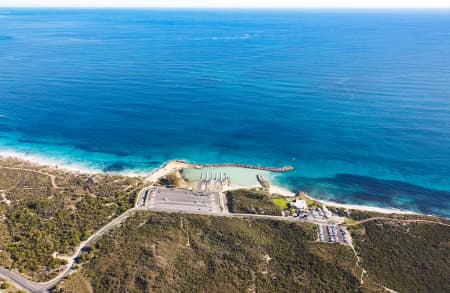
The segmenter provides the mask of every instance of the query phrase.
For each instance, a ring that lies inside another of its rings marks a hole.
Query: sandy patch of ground
[[[153,183],[157,181],[158,179],[171,173],[175,171],[178,171],[184,168],[191,168],[195,167],[195,165],[180,161],[173,160],[166,163],[160,168],[155,170],[146,177],[145,180],[146,183]]]

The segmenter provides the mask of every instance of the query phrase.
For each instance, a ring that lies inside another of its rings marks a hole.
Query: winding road
[[[48,290],[54,287],[66,277],[74,268],[75,260],[82,252],[83,248],[87,246],[106,233],[106,232],[120,224],[124,220],[131,214],[137,210],[136,208],[132,208],[123,213],[89,237],[89,238],[81,243],[70,257],[65,258],[68,262],[63,271],[57,276],[51,280],[46,282],[38,282],[32,281],[24,277],[18,273],[8,270],[0,266],[0,277],[6,279],[16,286],[26,291],[34,293],[48,292]]]
[[[55,286],[74,270],[75,259],[82,253],[83,248],[87,246],[103,235],[107,232],[121,223],[134,212],[143,211],[150,211],[149,209],[143,208],[137,208],[135,207],[128,210],[116,218],[96,232],[78,246],[75,252],[72,256],[65,258],[68,262],[63,272],[62,272],[52,280],[45,282],[37,282],[30,280],[15,272],[6,269],[0,266],[0,277],[4,278],[17,287],[31,293],[39,293],[46,292]],[[246,214],[227,214],[219,213],[197,212],[186,212],[186,214],[199,214],[213,216],[219,216],[241,218],[250,218],[267,219],[289,221],[299,221],[291,217],[272,216],[268,215]],[[151,211],[168,211],[161,209],[151,209]],[[176,212],[180,214],[184,212]]]
[[[84,248],[89,245],[107,232],[121,223],[133,213],[143,211],[151,211],[172,212],[190,214],[198,214],[214,216],[241,218],[268,219],[295,222],[301,221],[305,222],[309,222],[311,221],[301,220],[292,217],[274,216],[270,215],[252,214],[226,213],[191,211],[187,212],[179,211],[140,207],[137,206],[139,200],[150,187],[144,187],[140,192],[137,198],[136,206],[124,212],[93,234],[86,240],[80,243],[71,256],[58,258],[67,260],[67,264],[62,272],[57,276],[51,280],[46,282],[38,282],[32,281],[13,271],[0,267],[0,277],[4,278],[17,287],[31,293],[39,293],[46,292],[55,286],[74,270],[75,260],[81,253]],[[378,220],[385,220],[407,222],[418,222],[450,226],[449,224],[427,220],[407,220],[395,219],[384,217],[375,217],[353,223],[346,226],[352,226],[371,221]],[[311,222],[317,224],[319,223],[313,222]]]
[[[72,255],[68,257],[59,257],[68,261],[68,263],[60,274],[51,280],[44,282],[37,282],[30,280],[15,272],[6,269],[0,266],[0,277],[4,278],[17,287],[31,293],[39,293],[46,292],[55,286],[71,273],[74,268],[75,260],[81,253],[84,248],[113,228],[117,226],[133,213],[139,210],[138,208],[131,208],[120,215],[104,226],[93,234],[86,240],[80,243],[80,244]],[[146,188],[143,188],[140,193],[145,192]]]
[[[112,220],[112,221],[93,234],[86,240],[80,243],[80,244],[72,255],[68,257],[59,257],[68,261],[68,263],[60,274],[51,280],[44,282],[36,282],[28,279],[16,272],[0,267],[0,277],[4,278],[17,287],[31,293],[38,293],[47,292],[61,281],[74,270],[75,259],[79,256],[84,248],[113,228],[117,226],[121,223],[133,213],[141,211],[156,211],[175,212],[162,209],[152,209],[136,207],[133,207]],[[200,214],[212,216],[217,216],[241,218],[248,218],[267,219],[289,221],[299,221],[291,217],[273,216],[269,215],[247,214],[215,213],[207,212],[186,212],[186,214]],[[138,199],[140,198],[149,187],[145,187],[140,192]],[[181,210],[176,213],[183,213]]]

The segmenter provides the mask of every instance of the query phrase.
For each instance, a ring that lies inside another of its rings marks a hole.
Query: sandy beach
[[[286,188],[274,185],[271,184],[269,191],[269,192],[273,194],[274,193],[282,195],[286,197],[291,197],[295,196],[295,193],[291,191]]]
[[[0,158],[7,159],[21,160],[48,168],[55,168],[55,170],[88,174],[94,174],[105,173],[100,170],[90,170],[82,167],[71,165],[72,166],[58,165],[56,161],[51,161],[46,158],[37,156],[31,156],[15,152],[10,152],[0,151]],[[161,166],[145,176],[145,182],[149,184],[156,182],[160,178],[172,172],[181,170],[187,168],[201,168],[201,165],[189,163],[179,160],[171,160]],[[305,195],[309,198],[327,206],[340,207],[338,208],[352,209],[375,212],[386,214],[420,214],[416,212],[390,208],[385,208],[370,206],[351,204],[346,204],[314,198],[308,195]],[[296,195],[295,193],[286,188],[271,184],[269,192],[273,194],[279,194],[286,197],[292,197]],[[233,184],[223,191],[244,188],[257,188],[262,187],[258,184],[253,185]],[[138,174],[134,172],[120,172],[119,174],[123,176],[134,177],[143,176],[142,172]]]
[[[331,201],[317,199],[310,196],[306,194],[309,199],[314,200],[326,206],[338,207],[339,208],[352,209],[365,211],[376,212],[386,214],[419,214],[412,211],[407,211],[403,210],[377,207],[373,206],[369,206],[352,204],[344,204]],[[282,195],[286,197],[292,197],[296,195],[295,193],[283,187],[277,186],[272,185],[269,191],[270,193],[274,193]]]
[[[21,160],[22,161],[45,167],[47,169],[53,169],[61,171],[71,172],[85,174],[105,174],[105,172],[101,169],[91,167],[81,163],[68,163],[62,160],[57,159],[39,155],[25,153],[8,150],[0,150],[0,158],[5,159]],[[125,176],[130,177],[143,177],[148,175],[148,172],[142,171],[131,171],[123,170],[125,171],[111,172],[107,172],[110,174]]]
[[[331,201],[322,200],[314,198],[307,196],[311,199],[321,203],[327,206],[331,206],[341,208],[358,210],[388,214],[419,214],[419,213],[411,211],[402,210],[391,208],[385,208],[370,206],[351,204],[346,204],[338,203]]]
[[[194,168],[196,165],[181,161],[177,160],[167,161],[162,167],[156,169],[152,172],[145,178],[145,182],[147,183],[151,183],[155,182],[160,178],[167,175],[168,174],[175,171],[178,171],[184,168]]]

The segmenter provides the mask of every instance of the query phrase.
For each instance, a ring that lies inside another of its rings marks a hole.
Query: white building
[[[298,209],[306,209],[307,207],[305,200],[301,200],[297,199],[295,201],[291,202],[290,201],[290,206],[293,207],[297,208]]]
[[[323,210],[327,218],[328,216],[328,218],[332,217],[332,215],[331,211],[328,210],[326,206],[323,206]]]

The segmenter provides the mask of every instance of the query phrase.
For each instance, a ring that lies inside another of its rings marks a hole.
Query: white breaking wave
[[[66,159],[53,157],[49,157],[44,155],[32,153],[24,152],[19,152],[14,150],[6,149],[0,149],[0,157],[8,157],[15,158],[31,162],[31,163],[53,167],[59,167],[57,168],[73,172],[78,172],[88,174],[113,174],[131,177],[145,176],[149,174],[150,171],[138,170],[128,170],[108,172],[104,172],[101,168],[95,167],[85,163],[79,162],[72,162]]]
[[[232,40],[245,39],[249,39],[253,37],[257,37],[259,35],[243,34],[242,35],[232,36],[227,36],[215,37],[217,36],[209,37],[198,38],[192,39],[196,41],[209,40],[215,40],[213,41],[220,40]]]
[[[66,170],[92,174],[95,173],[102,173],[101,169],[92,168],[80,163],[72,163],[62,159],[52,158],[41,155],[29,153],[22,152],[18,152],[13,150],[0,150],[0,157],[7,157],[16,158],[28,161],[32,163],[54,167],[59,166],[57,167]]]

